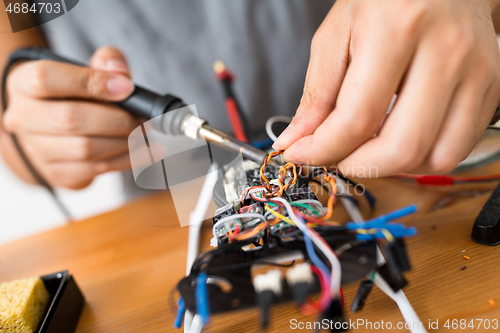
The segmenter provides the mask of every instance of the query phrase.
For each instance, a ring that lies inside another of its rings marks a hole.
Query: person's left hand
[[[500,99],[500,54],[492,21],[492,11],[498,0],[485,1],[469,0],[339,0],[333,7],[313,38],[309,65],[302,100],[290,127],[283,133],[273,147],[277,150],[285,150],[284,158],[289,161],[314,165],[331,165],[337,163],[340,170],[347,175],[362,177],[386,176],[401,172],[430,173],[450,171],[469,154],[485,130]],[[394,93],[398,93],[399,97],[391,113],[387,118],[378,136],[374,136],[381,124]],[[365,172],[375,169],[374,174]]]

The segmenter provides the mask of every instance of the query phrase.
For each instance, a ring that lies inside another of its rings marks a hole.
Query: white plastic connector
[[[256,189],[252,189],[247,192],[247,195],[249,195],[260,192],[267,193],[267,190],[262,188],[254,188]]]
[[[281,282],[282,278],[281,270],[275,269],[267,272],[268,273],[256,275],[253,280],[254,289],[259,293],[267,290],[271,290],[275,295],[281,295],[282,291],[282,284]]]
[[[289,286],[299,283],[303,283],[314,284],[314,277],[309,263],[302,263],[296,265],[292,268],[288,269],[286,272],[286,279]]]
[[[226,198],[227,202],[232,203],[239,201],[239,198],[236,192],[234,185],[234,183],[230,183],[228,184],[224,184],[225,194],[226,192]]]
[[[245,171],[255,170],[256,169],[260,169],[260,164],[259,166],[256,162],[249,160],[244,160],[243,163],[243,167]]]

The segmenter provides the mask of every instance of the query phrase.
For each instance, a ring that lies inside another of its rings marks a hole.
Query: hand
[[[290,127],[274,144],[275,150],[284,150],[285,160],[316,165],[331,165],[337,162],[341,172],[354,177],[379,177],[402,172],[429,173],[450,171],[469,154],[485,130],[500,100],[499,50],[491,17],[493,8],[498,1],[458,0],[339,0],[333,7],[313,38],[309,65],[302,100]],[[385,120],[385,113],[395,92],[399,97],[391,113]],[[373,136],[384,122],[379,135]]]
[[[130,169],[130,160],[128,154],[128,134],[140,124],[139,120],[109,102],[121,101],[127,98],[133,91],[133,84],[130,79],[130,73],[123,55],[117,49],[106,47],[97,50],[90,61],[90,69],[63,63],[45,60],[25,62],[15,67],[9,74],[7,83],[8,107],[3,119],[3,124],[6,131],[15,134],[30,160],[38,171],[51,185],[74,189],[80,189],[90,184],[95,176],[109,171]]]

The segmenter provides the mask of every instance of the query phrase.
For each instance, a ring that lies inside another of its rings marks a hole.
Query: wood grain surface
[[[78,333],[99,332],[182,332],[172,327],[176,294],[172,291],[185,272],[188,228],[180,228],[169,192],[155,194],[130,203],[121,209],[0,246],[0,282],[35,275],[42,275],[68,269],[74,276],[86,298],[87,302],[77,330]],[[408,240],[408,249],[413,268],[406,276],[410,283],[404,290],[423,323],[439,320],[439,332],[452,331],[442,327],[447,320],[500,319],[500,247],[489,247],[476,244],[470,238],[471,229],[475,218],[495,184],[472,185],[449,187],[421,187],[395,179],[376,179],[361,181],[377,198],[377,207],[373,213],[364,207],[366,215],[375,216],[414,203],[418,206],[418,213],[404,221],[418,229],[418,235]],[[344,287],[346,306],[346,317],[354,321],[361,319],[372,322],[392,322],[394,326],[403,319],[395,303],[375,287],[362,312],[351,313],[348,309],[357,290],[358,282]],[[258,310],[247,310],[213,317],[205,332],[261,332]],[[271,324],[267,331],[272,332],[290,331],[290,319],[300,322],[314,321],[315,318],[302,315],[293,304],[273,306],[271,313]],[[467,174],[487,174],[499,171],[500,164],[496,163]],[[204,223],[202,249],[208,249],[211,229],[209,224]],[[493,332],[493,330],[466,328],[459,332]],[[342,208],[338,206],[336,218],[347,220]],[[358,331],[373,331],[369,327]],[[407,331],[394,329],[394,333]],[[465,253],[471,260],[463,259]]]

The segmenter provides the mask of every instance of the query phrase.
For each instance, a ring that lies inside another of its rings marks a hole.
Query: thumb
[[[337,1],[315,34],[312,41],[310,58],[305,81],[304,89],[300,104],[292,121],[289,126],[278,138],[272,147],[276,150],[285,150],[301,138],[313,134],[316,129],[334,109],[338,93],[347,69],[350,39],[350,17],[344,12],[347,10],[346,1]]]
[[[91,58],[89,62],[90,67],[95,69],[118,73],[121,73],[131,79],[131,73],[127,62],[125,57],[120,50],[113,47],[108,46],[104,46],[96,50]]]

